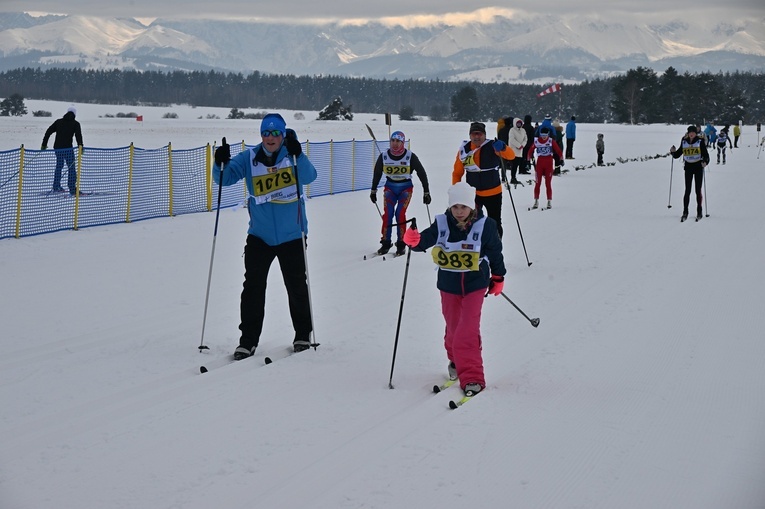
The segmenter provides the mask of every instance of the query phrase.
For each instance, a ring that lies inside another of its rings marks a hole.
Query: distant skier
[[[717,129],[713,126],[711,122],[708,122],[704,129],[704,133],[706,137],[706,143],[710,146],[714,146],[717,138]]]
[[[704,175],[704,169],[709,163],[709,156],[705,142],[698,135],[698,128],[694,125],[690,125],[687,129],[687,134],[682,138],[680,147],[676,148],[673,144],[669,151],[674,159],[682,156],[684,160],[685,186],[685,191],[683,201],[683,213],[680,221],[685,221],[688,216],[688,209],[690,200],[691,186],[695,181],[695,188],[697,208],[697,214],[696,219],[700,220],[703,212],[702,205],[702,187]]]
[[[732,151],[734,145],[728,136],[728,130],[723,128],[717,138],[716,144],[717,154],[717,164],[720,164],[721,158],[722,155],[722,164],[725,165],[726,163],[726,150],[728,143]]]
[[[55,133],[54,147],[56,155],[56,162],[52,192],[66,192],[61,186],[62,169],[66,163],[68,175],[67,180],[68,190],[71,195],[77,194],[77,169],[75,165],[75,156],[72,141],[74,137],[79,147],[83,146],[83,141],[80,123],[76,119],[76,110],[74,106],[70,106],[62,118],[56,120],[46,131],[42,141],[41,150],[46,150],[50,136]]]
[[[403,235],[406,228],[406,212],[413,193],[412,173],[416,172],[423,187],[423,203],[427,205],[431,203],[428,179],[425,169],[416,155],[405,147],[406,138],[403,132],[396,131],[391,134],[390,143],[390,148],[379,156],[374,167],[370,198],[373,203],[377,203],[377,188],[383,175],[386,177],[383,194],[384,202],[384,211],[382,216],[381,245],[377,253],[381,255],[386,254],[392,246],[392,231],[394,220],[397,225],[396,255],[401,255],[405,253],[405,245],[403,241]]]
[[[534,139],[534,149],[529,152],[528,157],[531,158],[536,150],[536,182],[534,188],[534,203],[532,208],[538,208],[538,201],[540,194],[540,188],[543,177],[545,181],[547,200],[547,208],[551,208],[552,192],[552,183],[554,163],[560,161],[560,166],[564,166],[563,154],[559,145],[553,138],[549,128],[545,126],[540,126],[540,133],[538,137]]]

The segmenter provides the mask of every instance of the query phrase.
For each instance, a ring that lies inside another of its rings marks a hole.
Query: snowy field
[[[765,154],[758,158],[757,133],[749,125],[725,166],[713,164],[707,170],[708,218],[681,224],[682,164],[661,156],[682,137],[686,126],[580,125],[570,173],[554,179],[554,209],[530,212],[531,186],[515,189],[513,197],[526,248],[525,254],[508,194],[504,202],[506,294],[541,325],[536,329],[503,298],[486,298],[482,323],[487,390],[457,411],[447,408],[458,387],[436,396],[430,391],[447,373],[435,270],[428,254],[411,253],[392,390],[388,383],[407,258],[361,259],[378,247],[380,219],[366,191],[309,199],[309,266],[318,348],[265,365],[263,356],[283,354],[293,338],[279,267],[272,266],[266,321],[256,357],[200,374],[199,365],[215,366],[236,347],[247,213],[241,208],[221,210],[203,352],[199,350],[215,213],[203,213],[0,241],[0,347],[0,507],[10,509],[110,508],[115,509],[279,508],[286,509],[416,508],[765,509],[765,316],[763,312],[765,232],[759,186],[765,167]],[[76,104],[87,147],[197,147],[220,139],[258,141],[259,121],[225,120],[227,109],[185,107],[149,108]],[[444,210],[453,161],[468,123],[396,122],[427,169],[432,190],[431,216]],[[367,122],[381,139],[388,136],[382,115],[360,115],[352,122],[317,122],[313,111],[297,122],[291,112],[281,112],[303,141],[368,139]],[[0,118],[1,149],[39,148],[44,131],[70,104],[27,100],[28,111],[51,110],[53,118]],[[409,215],[425,226],[428,216],[418,180]],[[605,133],[607,168],[594,168],[596,133]],[[102,116],[133,111],[144,116],[144,123]],[[166,112],[177,112],[179,119],[161,119]],[[668,209],[671,168],[674,180]]]

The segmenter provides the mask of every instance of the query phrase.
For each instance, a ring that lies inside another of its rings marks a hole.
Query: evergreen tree
[[[27,109],[24,103],[24,97],[17,93],[14,94],[0,102],[0,116],[22,116],[27,114]]]
[[[477,92],[475,88],[471,86],[465,86],[458,91],[451,99],[451,110],[452,120],[459,121],[468,121],[481,119],[480,112],[480,105]]]
[[[651,101],[657,89],[658,79],[655,72],[649,68],[639,67],[637,69],[628,71],[625,76],[616,80],[613,89],[614,94],[611,103],[611,107],[619,121],[632,124],[648,122],[653,119],[654,110]]]
[[[405,106],[400,109],[398,116],[400,120],[405,121],[417,120],[414,114],[414,109],[410,106]]]

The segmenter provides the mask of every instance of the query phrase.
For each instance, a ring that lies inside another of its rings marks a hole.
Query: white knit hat
[[[67,110],[67,112],[72,112],[76,117],[76,114],[77,112],[75,107],[74,106],[70,106]]]
[[[459,182],[448,188],[448,201],[449,207],[451,207],[458,204],[467,206],[475,210],[476,202],[475,204],[476,198],[475,189],[471,186],[464,182]]]

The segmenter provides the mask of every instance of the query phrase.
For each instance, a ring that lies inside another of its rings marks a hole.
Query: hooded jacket
[[[80,123],[75,120],[75,112],[69,111],[61,118],[56,120],[46,131],[43,140],[42,145],[47,147],[50,135],[56,134],[55,140],[53,145],[54,149],[65,148],[73,148],[72,139],[76,139],[77,145],[82,146],[83,142]]]
[[[522,157],[522,152],[528,141],[528,137],[526,131],[523,126],[517,128],[517,123],[523,123],[522,119],[518,118],[514,118],[512,126],[508,133],[508,140],[507,144],[512,148],[516,155],[516,157]]]

